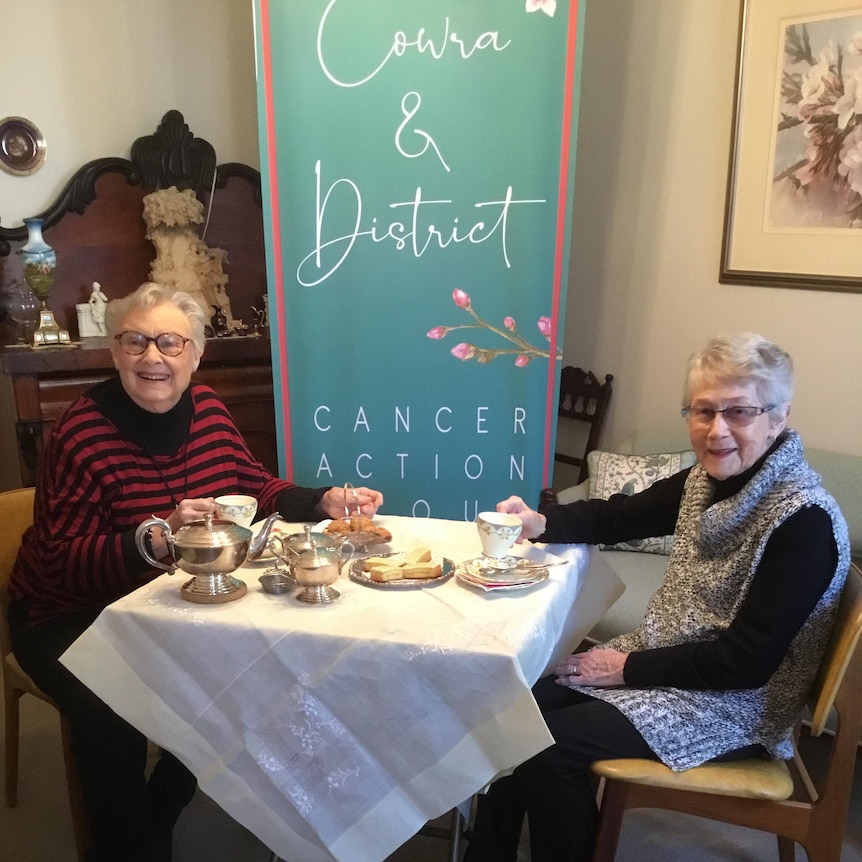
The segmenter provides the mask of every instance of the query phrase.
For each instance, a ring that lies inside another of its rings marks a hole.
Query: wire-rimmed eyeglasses
[[[757,416],[774,409],[774,405],[768,405],[764,407],[735,405],[720,410],[704,407],[686,407],[681,410],[681,416],[687,420],[690,424],[709,425],[714,421],[716,415],[721,414],[728,425],[737,426],[745,426],[751,424]]]
[[[150,343],[154,343],[161,354],[170,357],[176,357],[184,351],[186,345],[191,339],[172,332],[159,333],[155,338],[136,331],[124,331],[114,336],[127,354],[132,355],[141,355],[146,351]]]

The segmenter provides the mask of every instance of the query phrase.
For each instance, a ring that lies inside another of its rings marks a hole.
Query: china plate
[[[534,565],[524,566],[515,566],[507,570],[490,569],[481,565],[481,557],[459,565],[456,569],[455,574],[458,580],[471,586],[477,587],[486,591],[517,590],[530,588],[548,579],[549,571],[547,567]]]
[[[382,582],[372,580],[364,570],[364,559],[355,560],[350,566],[349,576],[352,581],[372,587],[393,590],[415,589],[436,586],[449,580],[454,573],[455,567],[452,561],[446,558],[432,555],[431,563],[440,564],[442,569],[442,574],[435,578],[420,579],[416,578]],[[396,559],[402,558],[406,555],[403,551],[374,555]]]
[[[45,162],[46,148],[44,136],[34,124],[22,117],[11,116],[0,120],[0,168],[14,175],[28,175],[34,173]]]

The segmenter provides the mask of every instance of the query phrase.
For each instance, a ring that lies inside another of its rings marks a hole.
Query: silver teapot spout
[[[271,529],[275,522],[281,518],[279,513],[275,512],[267,518],[256,535],[252,539],[249,546],[247,561],[253,561],[259,558],[268,545]]]

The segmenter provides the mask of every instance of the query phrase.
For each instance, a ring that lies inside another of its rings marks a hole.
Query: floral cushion
[[[620,493],[631,495],[645,489],[659,479],[666,478],[695,464],[694,451],[686,450],[681,452],[640,456],[594,451],[587,455],[589,478],[589,498],[594,499],[607,499],[614,494]],[[635,551],[669,555],[672,547],[672,535],[633,540],[613,545],[600,545],[601,550]]]

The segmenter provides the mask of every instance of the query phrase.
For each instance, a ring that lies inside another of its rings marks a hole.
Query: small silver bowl
[[[260,576],[259,579],[263,589],[266,593],[277,595],[285,594],[293,589],[296,585],[293,580],[283,573],[279,572],[275,573],[266,573]]]

